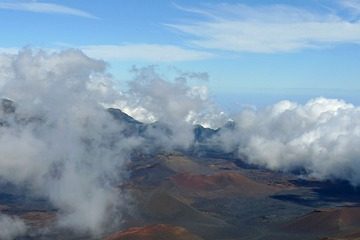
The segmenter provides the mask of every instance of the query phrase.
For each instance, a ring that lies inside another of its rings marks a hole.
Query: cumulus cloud
[[[158,131],[153,132],[149,129],[152,134],[156,134],[158,140],[165,138],[161,146],[189,146],[193,141],[193,125],[200,124],[207,127],[218,128],[227,120],[225,114],[220,112],[218,108],[210,100],[207,87],[199,85],[191,86],[188,84],[188,80],[195,79],[207,80],[207,74],[201,73],[181,73],[171,80],[169,80],[159,74],[154,66],[141,68],[133,68],[134,78],[129,84],[129,89],[124,94],[123,100],[118,102],[117,106],[137,119],[144,122],[156,122],[165,126],[173,130],[173,134],[170,139],[165,135]]]
[[[40,51],[36,52],[26,49],[15,55],[0,55],[0,95],[3,99],[0,108],[0,153],[0,177],[15,184],[26,184],[35,195],[46,198],[58,209],[58,226],[72,228],[78,231],[99,234],[105,225],[114,221],[119,214],[114,211],[122,204],[123,199],[115,188],[122,180],[124,176],[124,164],[131,149],[138,145],[140,141],[129,138],[124,138],[121,134],[123,126],[117,121],[103,108],[102,103],[111,102],[117,97],[117,92],[112,90],[112,84],[110,76],[105,71],[106,64],[101,61],[90,59],[78,50],[70,50],[51,54]],[[101,88],[105,83],[107,87],[105,91]]]
[[[321,179],[345,179],[356,185],[360,185],[360,152],[358,146],[360,142],[360,108],[338,99],[315,98],[303,105],[288,101],[282,101],[263,110],[248,109],[241,112],[238,116],[234,117],[235,129],[224,131],[219,140],[230,149],[236,149],[241,156],[246,155],[246,159],[251,163],[261,165],[270,169],[288,171],[302,169],[309,175]]]
[[[5,240],[11,240],[16,238],[16,237],[24,235],[26,232],[26,226],[24,222],[20,219],[16,217],[7,216],[7,215],[0,214],[0,239]]]
[[[166,24],[170,27],[193,37],[189,42],[195,46],[202,48],[241,52],[271,53],[282,52],[290,52],[310,48],[315,48],[328,47],[335,44],[342,44],[351,43],[358,44],[360,41],[360,25],[359,21],[353,19],[350,12],[341,15],[336,13],[336,10],[322,11],[313,11],[288,5],[278,5],[278,4],[258,6],[251,6],[240,4],[228,4],[227,3],[210,5],[200,8],[180,8],[183,10],[205,17],[205,19],[189,21],[182,23]],[[343,0],[343,4],[353,11],[359,8],[359,2],[351,0],[347,1]]]
[[[170,80],[158,73],[154,66],[133,69],[134,79],[129,82],[128,89],[120,92],[114,86],[113,79],[106,71],[106,63],[88,57],[78,50],[70,50],[50,53],[25,49],[16,54],[0,54],[0,163],[0,178],[15,184],[29,188],[32,194],[47,199],[57,210],[56,226],[98,236],[114,222],[121,219],[121,207],[126,206],[127,196],[122,195],[116,187],[125,180],[127,173],[125,167],[132,152],[147,144],[164,149],[185,148],[194,143],[194,124],[200,124],[215,128],[223,125],[228,118],[210,101],[207,87],[189,84],[190,79],[207,80],[207,74],[182,72]],[[245,155],[248,162],[276,170],[289,171],[301,169],[309,175],[322,179],[345,179],[356,185],[360,185],[360,108],[339,99],[315,98],[303,104],[287,101],[283,101],[263,109],[245,109],[232,118],[233,122],[222,128],[211,141],[220,144],[229,151],[235,151],[241,156]],[[148,123],[140,128],[142,134],[125,134],[128,126],[111,115],[104,106],[115,106]],[[0,231],[2,238],[14,238],[15,234],[23,234],[26,228],[19,220],[11,217],[0,216],[0,228],[10,222],[14,230]]]
[[[0,177],[6,181],[25,187],[35,196],[47,199],[57,210],[56,227],[69,228],[82,233],[90,233],[97,236],[110,227],[112,223],[121,221],[120,209],[126,205],[127,196],[122,195],[117,187],[127,177],[126,166],[132,152],[150,139],[153,146],[168,149],[189,147],[193,142],[193,124],[222,124],[225,115],[217,115],[218,111],[208,98],[207,88],[200,86],[188,86],[187,79],[207,80],[207,75],[203,73],[181,73],[171,81],[166,80],[157,73],[154,67],[133,68],[134,80],[130,81],[128,89],[121,92],[116,89],[112,76],[106,72],[106,62],[90,58],[78,50],[69,50],[57,52],[24,49],[16,54],[0,54]],[[140,114],[151,123],[142,129],[143,134],[129,134],[128,125],[110,114],[104,106],[115,105],[135,116]]]

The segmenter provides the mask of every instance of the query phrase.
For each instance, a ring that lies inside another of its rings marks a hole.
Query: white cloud
[[[342,179],[350,181],[354,185],[360,185],[360,152],[359,148],[360,140],[360,108],[341,100],[321,98],[315,98],[303,105],[288,101],[282,101],[265,109],[256,111],[251,109],[244,110],[234,119],[236,126],[235,131],[225,131],[219,139],[228,150],[236,147],[241,156],[246,155],[249,162],[267,167],[271,169],[287,171],[303,169],[311,176],[320,179]]]
[[[162,62],[189,61],[207,59],[212,57],[212,54],[204,51],[200,51],[184,48],[178,46],[172,45],[148,44],[123,44],[119,45],[95,45],[83,46],[79,48],[91,57],[109,60],[138,60]]]
[[[117,91],[103,61],[90,58],[78,50],[71,50],[51,52],[39,50],[24,49],[16,54],[0,54],[0,120],[4,124],[0,129],[0,178],[20,186],[25,184],[32,194],[48,200],[57,210],[57,226],[73,229],[80,232],[92,233],[96,238],[106,229],[117,225],[121,220],[120,208],[127,207],[127,197],[119,192],[117,186],[121,185],[126,175],[126,164],[132,151],[144,143],[145,139],[140,136],[130,136],[122,134],[125,127],[120,121],[116,121],[103,107],[120,102],[125,110],[143,117],[152,117],[159,121],[159,125],[149,126],[144,134],[151,139],[151,147],[163,147],[169,149],[173,147],[187,147],[193,142],[193,123],[202,123],[212,116],[214,121],[219,121],[224,116],[218,116],[216,109],[211,105],[206,88],[186,85],[187,79],[207,79],[207,73],[193,73],[183,72],[172,81],[165,81],[152,67],[137,69],[133,69],[135,76],[127,91],[121,93]],[[15,105],[9,108],[9,102],[1,99],[12,99]],[[162,126],[167,126],[173,132],[169,134]],[[0,230],[0,239],[4,239],[3,234]]]
[[[21,11],[33,12],[42,13],[48,13],[63,14],[94,19],[98,19],[99,18],[87,12],[77,9],[57,4],[52,3],[38,2],[0,2],[0,9],[3,9]]]
[[[350,9],[356,12],[356,13],[360,13],[360,1],[358,0],[341,0],[339,3],[345,7]]]
[[[156,121],[169,127],[174,132],[170,137],[165,135],[161,132],[153,130],[148,132],[151,136],[156,136],[157,141],[161,143],[165,148],[178,147],[188,147],[193,141],[193,124],[201,124],[206,126],[215,128],[221,126],[225,122],[226,116],[219,111],[209,98],[208,94],[208,90],[206,86],[189,86],[187,80],[194,78],[202,78],[207,74],[201,73],[183,73],[171,80],[166,79],[159,74],[153,66],[138,68],[133,69],[135,76],[133,80],[129,82],[129,87],[128,91],[124,92],[124,100],[116,103],[122,109],[139,120],[150,122]]]
[[[115,186],[122,183],[123,173],[122,169],[127,159],[129,150],[141,142],[130,138],[121,137],[122,124],[114,120],[99,104],[115,101],[117,95],[106,70],[106,64],[102,61],[91,59],[78,50],[71,50],[54,53],[47,53],[43,51],[33,51],[26,49],[15,55],[0,55],[0,97],[11,99],[16,103],[16,112],[7,111],[4,102],[0,102],[0,119],[9,125],[0,128],[0,178],[17,185],[26,184],[31,193],[49,200],[58,211],[57,222],[60,226],[71,228],[75,230],[100,234],[104,226],[110,227],[109,223],[115,223],[121,214],[117,210],[117,206],[124,206],[125,196],[119,196]],[[97,85],[107,85],[107,92],[100,89]],[[0,230],[0,239],[4,239],[3,234]]]
[[[203,14],[198,11],[182,9],[184,10],[196,12],[206,17],[206,19],[193,21],[189,23],[167,24],[170,27],[193,37],[190,43],[198,47],[210,49],[215,49],[239,52],[257,52],[262,53],[289,52],[309,48],[317,48],[330,46],[334,44],[351,43],[360,43],[360,22],[345,19],[346,18],[331,12],[315,12],[286,5],[273,5],[253,7],[240,4],[221,4],[211,6],[206,8],[207,14]],[[343,1],[350,5],[358,6],[358,2],[352,1]]]
[[[20,219],[16,217],[12,217],[7,215],[0,214],[0,239],[5,240],[11,240],[16,238],[16,237],[24,235],[26,231],[26,226],[24,222]]]
[[[1,48],[0,46],[0,53],[9,54],[15,54],[19,52],[19,48],[13,47],[5,48]]]
[[[131,44],[109,45],[87,45],[78,47],[73,45],[64,45],[57,48],[41,48],[41,50],[51,53],[58,52],[62,49],[75,48],[82,50],[84,53],[93,58],[109,61],[129,61],[133,60],[151,62],[168,62],[191,61],[195,61],[207,59],[214,57],[214,55],[208,52],[184,48],[178,46],[172,45],[148,44]],[[0,48],[0,53],[14,54],[18,53],[21,48],[12,47],[6,48]]]

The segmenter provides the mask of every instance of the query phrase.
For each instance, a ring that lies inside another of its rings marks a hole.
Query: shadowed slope
[[[324,209],[314,211],[304,216],[297,219],[285,227],[288,231],[295,232],[304,233],[308,232],[315,233],[334,233],[345,232],[357,229],[360,229],[360,207],[344,207],[340,208]]]

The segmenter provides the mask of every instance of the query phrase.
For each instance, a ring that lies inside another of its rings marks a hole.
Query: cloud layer
[[[130,44],[108,45],[86,45],[73,48],[79,49],[90,57],[110,61],[140,61],[154,63],[193,61],[196,61],[214,58],[214,55],[208,52],[191,49],[173,45],[149,44],[143,43],[145,44]],[[22,48],[10,47],[8,48],[0,48],[0,53],[17,54]],[[54,48],[47,48],[46,52],[58,52],[61,48],[58,49]],[[42,50],[46,50],[43,47]]]
[[[98,236],[115,222],[121,220],[121,208],[127,205],[127,197],[116,188],[128,176],[125,168],[132,151],[145,143],[171,150],[190,146],[194,143],[193,124],[222,126],[227,118],[209,99],[206,87],[192,86],[187,82],[193,78],[207,79],[207,75],[203,73],[179,73],[173,80],[168,80],[157,73],[155,67],[134,68],[134,80],[130,82],[128,90],[120,92],[115,88],[112,77],[107,73],[105,62],[92,59],[77,50],[49,53],[25,49],[17,54],[0,54],[0,95],[2,99],[0,106],[0,178],[17,185],[26,186],[35,197],[46,198],[57,210],[57,227],[68,228],[83,233],[89,233]],[[272,169],[286,171],[301,170],[308,175],[321,179],[345,179],[356,185],[360,185],[360,108],[338,99],[315,98],[303,105],[288,101],[282,101],[263,110],[245,109],[233,117],[234,127],[224,127],[213,140],[229,151],[235,151],[249,162]],[[118,106],[134,116],[139,116],[153,123],[142,129],[144,135],[125,134],[128,126],[111,115],[103,106]],[[25,232],[26,228],[20,220],[1,215],[0,222],[14,227],[0,233],[0,237],[10,239]]]
[[[87,54],[92,57],[97,58],[108,60],[124,60],[128,61],[135,60],[139,60],[153,62],[167,62],[188,61],[192,61],[208,59],[214,56],[211,53],[185,48],[179,46],[171,45],[149,44],[122,44],[120,45],[95,45],[83,46],[79,48]]]

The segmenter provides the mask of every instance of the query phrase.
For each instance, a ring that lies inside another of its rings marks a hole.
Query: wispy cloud
[[[13,47],[7,47],[9,48],[4,47],[0,47],[0,53],[11,54],[17,54],[19,52],[19,48]]]
[[[254,7],[240,4],[219,4],[205,7],[200,10],[195,9],[181,8],[186,11],[200,14],[205,18],[202,20],[196,20],[184,23],[166,24],[167,26],[187,34],[192,38],[188,41],[194,46],[203,48],[242,52],[274,53],[279,52],[288,52],[300,50],[308,48],[318,48],[331,46],[335,44],[352,43],[360,44],[360,22],[352,20],[337,14],[333,11],[323,12],[317,12],[291,6],[287,5],[276,5],[258,6]],[[352,5],[360,2],[348,0],[343,2]]]
[[[357,17],[360,15],[360,0],[340,0],[339,3],[341,5],[346,8],[353,14]]]
[[[62,49],[76,48],[81,50],[90,57],[110,61],[134,61],[157,62],[168,62],[191,61],[195,61],[207,59],[214,57],[214,54],[204,51],[195,50],[174,45],[148,44],[147,43],[141,44],[130,44],[108,45],[87,45],[79,46],[61,43],[55,47],[43,48],[40,49],[49,52],[56,52]],[[2,48],[0,46],[0,53],[14,54],[18,53],[21,48],[14,47]]]
[[[107,60],[137,60],[161,62],[189,61],[200,60],[211,58],[213,55],[207,52],[184,48],[174,45],[146,44],[123,44],[119,45],[93,45],[83,46],[79,48],[90,56],[95,58],[99,58]]]
[[[33,12],[42,13],[46,13],[63,14],[94,19],[98,19],[99,18],[87,12],[77,9],[57,4],[52,3],[38,2],[0,2],[0,9],[12,10],[21,11]]]

